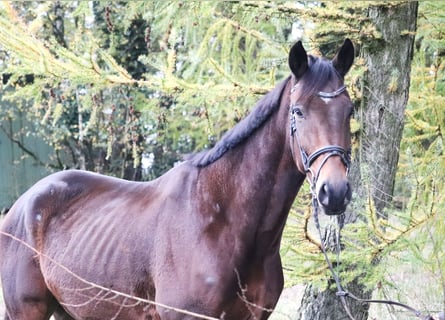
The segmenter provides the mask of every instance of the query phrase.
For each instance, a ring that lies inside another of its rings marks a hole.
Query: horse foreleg
[[[5,256],[12,257],[16,256],[20,258],[9,259],[2,262],[2,285],[4,301],[7,315],[4,319],[17,320],[45,320],[49,319],[57,303],[46,285],[38,265],[34,259],[33,252],[19,247],[14,255],[10,252],[6,251]]]

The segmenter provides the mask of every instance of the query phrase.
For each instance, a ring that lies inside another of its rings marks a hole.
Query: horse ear
[[[350,39],[345,39],[345,40],[342,46],[332,61],[333,65],[340,75],[344,77],[347,73],[352,65],[354,58],[354,47]]]
[[[297,43],[293,45],[290,51],[289,56],[289,66],[292,72],[297,79],[300,79],[306,71],[308,66],[308,59],[307,54],[303,46],[301,41],[298,41]]]

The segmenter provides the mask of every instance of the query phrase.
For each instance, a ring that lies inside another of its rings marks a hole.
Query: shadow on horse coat
[[[267,319],[275,306],[283,287],[283,276],[279,250],[282,233],[290,208],[307,175],[311,179],[321,207],[328,214],[338,214],[344,210],[351,197],[343,151],[350,148],[349,120],[352,104],[346,91],[342,89],[344,76],[353,62],[354,50],[351,42],[347,39],[333,61],[307,55],[301,43],[295,44],[289,53],[289,64],[292,74],[258,102],[252,113],[234,127],[210,150],[195,155],[151,182],[132,182],[83,171],[63,171],[44,178],[22,195],[10,210],[1,227],[0,242],[1,258],[0,269],[7,312],[6,319],[23,320],[44,320],[54,313],[57,319],[191,319],[196,317],[172,310],[168,306],[216,318],[233,319]],[[308,165],[303,163],[302,154],[312,155],[321,150]],[[131,296],[154,301],[162,306],[135,301]],[[326,146],[342,151],[327,154]],[[114,293],[123,292],[131,297],[125,297]]]

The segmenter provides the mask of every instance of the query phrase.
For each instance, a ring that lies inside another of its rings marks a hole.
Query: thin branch
[[[257,318],[253,310],[257,309],[271,313],[273,312],[273,309],[269,309],[258,305],[254,303],[253,303],[247,298],[246,293],[248,290],[247,286],[243,287],[239,273],[237,269],[234,269],[235,273],[237,277],[237,281],[240,292],[238,292],[238,296],[245,304],[247,308],[251,314],[254,320],[258,319]]]
[[[48,164],[43,162],[34,152],[29,149],[19,140],[14,138],[12,134],[6,130],[6,129],[3,124],[0,124],[0,128],[4,134],[8,137],[8,139],[19,147],[24,153],[28,155],[39,165],[44,167],[48,167],[54,169],[60,169],[59,167],[53,164]]]

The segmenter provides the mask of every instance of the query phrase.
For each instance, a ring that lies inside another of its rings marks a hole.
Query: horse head
[[[351,138],[350,131],[350,119],[353,109],[353,105],[344,85],[344,77],[351,67],[354,57],[354,49],[351,41],[347,38],[343,45],[334,58],[329,60],[308,55],[299,41],[291,48],[289,56],[289,65],[292,72],[292,79],[293,83],[290,95],[289,117],[290,121],[290,143],[294,160],[299,171],[306,175],[310,182],[312,194],[326,214],[331,215],[343,213],[351,199],[352,192],[347,176],[350,163]]]

